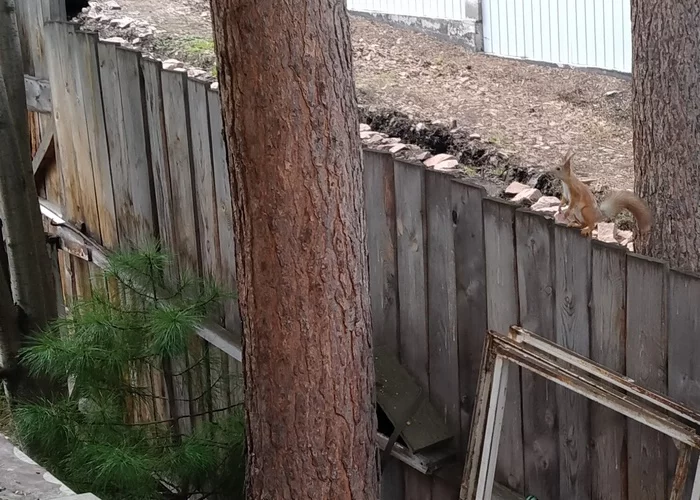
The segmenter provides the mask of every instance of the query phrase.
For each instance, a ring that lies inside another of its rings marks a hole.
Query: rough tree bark
[[[56,302],[37,194],[35,189],[30,155],[29,136],[23,74],[23,63],[19,39],[14,0],[0,0],[0,217],[2,221],[2,232],[9,265],[11,296],[20,311],[16,330],[3,325],[0,359],[4,368],[13,368],[16,361],[16,349],[24,336],[31,335],[56,316]],[[13,377],[9,389],[16,394],[28,388],[28,384],[21,384],[21,378]],[[0,309],[8,311],[8,304],[1,304]],[[7,299],[9,294],[1,293],[0,299]],[[42,391],[51,388],[46,385],[41,387]],[[0,279],[0,286],[5,286],[5,282]],[[40,388],[34,384],[32,391]]]
[[[650,238],[635,244],[642,253],[669,261],[672,266],[700,272],[700,94],[697,87],[700,76],[700,3],[696,0],[633,0],[632,5],[633,45],[633,103],[632,107],[634,138],[635,191],[649,203],[654,219]]]
[[[343,0],[212,0],[225,133],[228,144],[237,250],[237,281],[244,328],[244,369],[248,440],[248,497],[256,499],[287,499],[298,498],[371,500],[379,495],[375,446],[374,379],[371,345],[361,150],[351,56],[349,21]]]

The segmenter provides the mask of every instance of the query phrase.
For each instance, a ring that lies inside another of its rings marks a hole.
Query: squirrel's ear
[[[571,161],[575,153],[573,151],[569,151],[566,155],[564,159],[563,165],[563,169],[567,171],[570,171],[571,167]]]

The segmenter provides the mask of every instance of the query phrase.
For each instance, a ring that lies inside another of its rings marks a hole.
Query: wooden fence
[[[512,323],[521,325],[635,379],[639,383],[700,410],[700,372],[693,363],[700,352],[700,279],[669,269],[665,263],[630,254],[620,247],[592,242],[542,216],[486,196],[482,188],[418,166],[394,160],[387,153],[364,152],[371,304],[375,343],[389,346],[419,381],[454,432],[460,455],[465,453],[485,330],[489,328],[505,332]],[[84,223],[86,232],[107,247],[135,243],[148,236],[158,235],[176,255],[178,264],[224,280],[225,286],[236,287],[231,200],[218,94],[205,83],[187,78],[184,73],[161,70],[160,64],[57,22],[44,28],[60,167],[46,172],[44,193],[73,223]],[[659,435],[530,374],[512,370],[496,479],[518,492],[536,495],[540,500],[575,499],[665,499],[675,447]],[[383,499],[456,499],[457,486],[393,463],[383,478]],[[65,295],[89,293],[91,269],[85,261],[61,252],[61,270]],[[239,364],[209,344],[194,346],[219,361],[210,365],[235,372]],[[236,302],[229,302],[221,319],[225,328],[241,334]]]

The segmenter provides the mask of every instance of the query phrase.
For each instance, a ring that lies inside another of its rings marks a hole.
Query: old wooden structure
[[[700,408],[700,372],[694,368],[700,346],[696,339],[700,325],[700,278],[669,269],[667,264],[628,253],[622,248],[589,241],[544,217],[500,200],[488,198],[480,187],[379,152],[365,151],[365,188],[374,344],[393,356],[436,410],[446,432],[434,437],[436,446],[417,449],[410,435],[395,436],[392,461],[387,461],[382,478],[382,499],[456,499],[476,394],[482,347],[487,330],[505,331],[515,323],[696,410]],[[136,53],[105,42],[70,25],[51,21],[50,0],[21,3],[28,58],[28,87],[50,90],[50,98],[34,99],[32,118],[36,178],[48,231],[57,237],[60,286],[68,306],[72,297],[91,293],[91,279],[109,249],[136,243],[151,235],[160,238],[176,256],[179,265],[217,278],[232,290],[236,287],[231,199],[218,94],[204,82],[190,79]],[[658,433],[522,370],[513,369],[509,374],[503,430],[495,473],[496,480],[514,491],[544,500],[563,498],[614,500],[666,498],[675,462],[676,446]],[[180,380],[181,389],[196,394],[201,380],[225,380],[219,397],[199,409],[180,404],[178,417],[215,411],[241,399],[240,386],[233,382],[240,370],[241,322],[233,299],[221,314],[200,330],[201,341],[192,346],[191,356],[209,360]],[[163,374],[154,370],[143,379],[162,395]],[[389,430],[377,438],[382,449],[392,437]],[[454,438],[445,446],[446,434]]]

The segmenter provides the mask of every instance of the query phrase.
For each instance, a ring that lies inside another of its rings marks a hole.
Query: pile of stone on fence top
[[[189,77],[215,83],[216,78],[209,72],[203,69],[195,67],[189,67],[183,62],[176,59],[160,59],[149,53],[146,49],[156,36],[165,32],[145,21],[126,16],[121,12],[121,7],[117,1],[111,0],[109,1],[90,1],[88,5],[78,17],[84,30],[98,32],[101,41],[117,44],[129,48],[141,51],[147,56],[162,62],[164,69],[178,71],[187,72]]]
[[[396,137],[390,137],[384,133],[372,131],[369,125],[362,123],[360,125],[360,136],[364,146],[375,150],[386,151],[393,154],[397,158],[412,161],[421,162],[427,167],[438,171],[451,172],[456,172],[460,170],[458,161],[456,157],[452,155],[444,153],[433,155],[429,152],[422,149],[417,145],[403,143],[401,139]]]
[[[563,213],[566,209],[566,205],[562,206],[560,211],[561,200],[554,196],[543,196],[539,190],[528,185],[518,182],[512,182],[504,191],[505,196],[515,202],[528,206],[531,210],[545,214],[554,218],[555,222],[562,223],[567,223]],[[633,232],[619,229],[613,222],[602,222],[597,224],[597,228],[593,233],[593,238],[608,243],[618,244],[627,247],[629,251],[634,251],[633,238]]]

